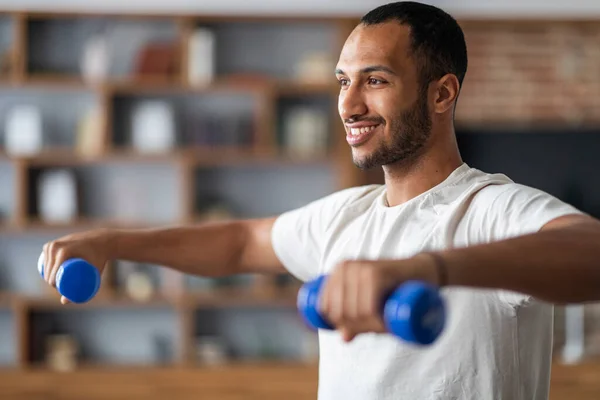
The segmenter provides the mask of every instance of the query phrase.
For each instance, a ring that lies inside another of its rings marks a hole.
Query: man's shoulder
[[[471,175],[468,183],[474,187],[474,199],[485,204],[490,204],[500,198],[507,197],[507,198],[514,197],[527,198],[533,196],[551,196],[550,194],[538,188],[521,183],[516,182],[504,173],[493,173],[485,172],[471,167]]]
[[[502,221],[507,219],[506,213],[511,213],[515,215],[532,216],[539,215],[550,210],[555,211],[574,212],[573,207],[560,198],[541,188],[514,181],[505,174],[495,173],[488,173],[473,169],[470,177],[464,180],[464,185],[459,190],[462,201],[467,200],[468,205],[467,214],[480,214],[488,216],[492,214],[502,215]]]
[[[490,184],[483,187],[476,193],[476,200],[484,204],[492,205],[500,201],[511,203],[512,202],[521,202],[537,198],[557,199],[553,195],[539,188],[511,181],[505,182],[491,182]]]

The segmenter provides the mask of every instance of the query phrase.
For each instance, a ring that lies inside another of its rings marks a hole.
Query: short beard
[[[392,164],[404,164],[411,163],[418,159],[431,135],[431,120],[428,109],[427,100],[427,88],[421,88],[418,98],[415,103],[411,108],[392,120],[390,124],[391,140],[391,144],[384,143],[371,154],[362,160],[354,159],[354,163],[359,169],[366,170]]]

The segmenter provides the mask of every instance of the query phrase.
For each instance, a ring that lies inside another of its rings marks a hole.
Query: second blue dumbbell
[[[420,281],[407,281],[396,289],[385,299],[382,312],[384,322],[389,332],[407,342],[423,345],[428,345],[434,342],[442,332],[445,325],[446,316],[445,305],[437,288]],[[318,303],[321,289],[327,276],[320,277],[303,285],[298,293],[297,304],[300,313],[306,323],[314,329],[319,329],[335,330],[333,326],[320,315],[318,308]]]

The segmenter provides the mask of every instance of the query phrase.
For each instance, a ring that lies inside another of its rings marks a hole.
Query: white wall
[[[361,15],[371,9],[389,1],[365,0],[202,0],[5,0],[0,0],[0,9],[31,9],[56,11],[61,10],[78,10],[120,12],[138,12],[153,13],[168,12],[179,13],[192,12],[197,13],[208,12],[212,13],[247,14],[257,13],[323,15]],[[456,16],[501,17],[554,17],[577,18],[600,18],[600,0],[444,0],[432,1],[424,0],[424,2],[442,7]]]

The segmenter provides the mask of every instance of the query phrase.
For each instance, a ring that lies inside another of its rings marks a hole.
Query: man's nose
[[[340,91],[338,103],[338,110],[341,118],[345,121],[367,113],[367,107],[362,94],[358,88],[349,85],[348,89]]]

